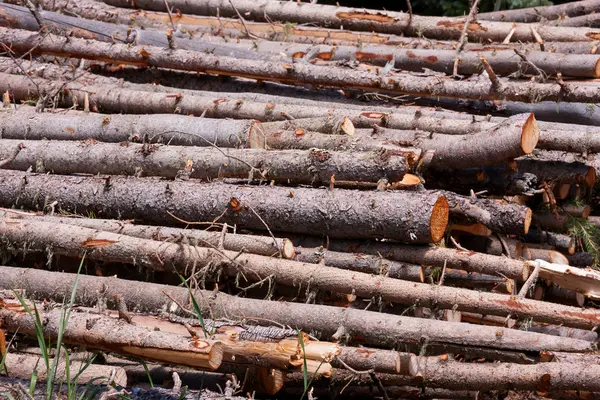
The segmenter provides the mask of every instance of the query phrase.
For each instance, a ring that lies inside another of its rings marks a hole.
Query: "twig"
[[[495,90],[499,90],[501,85],[499,78],[496,75],[491,66],[488,62],[485,56],[481,55],[480,58],[482,64],[484,68],[487,73],[490,80],[492,84],[492,89]]]
[[[472,5],[469,13],[465,21],[457,47],[456,52],[454,63],[453,72],[453,76],[457,76],[458,72],[459,56],[465,44],[465,41],[467,34],[468,27],[473,19],[474,19],[477,12],[477,7],[480,0],[475,0]]]
[[[365,371],[358,371],[354,369],[345,363],[339,356],[335,356],[335,359],[346,369],[356,374],[370,374],[374,372],[373,368]]]
[[[193,316],[197,315],[196,314],[190,310],[185,307],[179,302],[165,291],[162,291],[162,293],[166,296],[180,308],[180,309]]]
[[[243,17],[234,5],[232,1],[233,0],[229,0],[229,2],[231,5],[233,9],[239,18],[245,30],[246,35],[251,38],[256,39],[260,39],[259,37],[251,33],[246,25],[245,20]]]
[[[409,19],[406,28],[410,27],[411,23],[412,23],[413,13],[411,2],[411,0],[406,0],[408,10],[409,14]]]
[[[0,168],[5,167],[3,166],[10,164],[17,157],[21,150],[26,147],[22,144],[24,143],[19,143],[15,149],[12,155],[5,159],[1,161],[0,162]]]
[[[511,39],[513,35],[516,30],[516,24],[513,24],[513,26],[506,37],[505,38],[502,43],[503,44],[509,44]]]
[[[182,223],[189,225],[210,225],[208,226],[221,225],[221,226],[224,224],[218,224],[215,222],[207,222],[189,221],[185,220],[178,217],[173,214],[169,211],[165,211],[173,218]]]
[[[173,31],[177,30],[176,29],[173,19],[171,9],[168,3],[168,0],[164,0],[164,1],[169,18]]]
[[[503,252],[507,257],[511,258],[511,256],[508,245],[507,244],[503,237],[498,233],[496,233],[497,238],[498,238],[501,243],[502,249],[503,247]]]
[[[526,63],[536,70],[540,78],[540,82],[544,83],[545,81],[546,83],[547,76],[545,72],[538,67],[526,57],[526,55],[521,52],[517,49],[513,48],[514,52]]]
[[[280,254],[280,257],[282,257],[282,249],[280,249],[276,239],[272,232],[271,231],[268,225],[260,216],[251,206],[246,204],[245,206],[247,206],[255,215],[261,222],[266,228],[271,237],[272,238],[276,248],[277,248]]]
[[[458,243],[457,242],[451,235],[450,238],[450,239],[452,243],[455,247],[456,248],[462,251],[469,251],[469,250],[465,248]]]
[[[445,274],[446,272],[447,260],[444,260],[444,263],[442,271],[438,284],[438,286],[442,286],[444,281]]]
[[[376,384],[383,397],[384,400],[390,400],[388,395],[384,387],[379,379],[375,374],[373,371],[370,375],[371,378]]]
[[[40,31],[41,30],[45,24],[44,23],[40,13],[38,9],[37,8],[37,4],[35,4],[30,0],[23,0],[24,5],[27,7],[34,17],[37,22],[39,26]]]
[[[538,263],[531,274],[520,290],[517,295],[517,297],[522,298],[526,297],[526,295],[529,289],[534,285],[537,280],[539,274],[540,266]]]
[[[544,41],[542,37],[539,34],[534,26],[532,25],[530,28],[533,35],[536,40],[536,42],[540,45],[540,49],[541,51],[545,51]]]

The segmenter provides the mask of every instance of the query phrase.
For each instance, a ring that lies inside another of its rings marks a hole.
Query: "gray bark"
[[[62,141],[22,141],[5,139],[0,142],[0,159],[8,158],[19,143],[24,146],[13,160],[2,168],[7,169],[26,171],[30,168],[34,171],[68,175],[77,173],[142,176],[158,176],[170,178],[195,179],[207,181],[220,178],[238,178],[252,180],[271,180],[282,183],[328,185],[333,176],[338,181],[376,182],[382,178],[399,182],[410,167],[407,157],[385,152],[358,153],[334,152],[315,149],[306,151],[284,150],[227,149],[157,145],[149,146],[141,144]]]
[[[197,290],[194,294],[203,312],[209,313],[215,318],[233,318],[242,317],[260,324],[268,320],[268,326],[274,321],[306,331],[311,331],[324,338],[328,338],[341,328],[347,333],[350,340],[385,347],[394,347],[400,342],[419,342],[424,337],[430,344],[440,343],[482,346],[497,349],[541,351],[541,350],[579,352],[592,351],[593,347],[589,342],[567,338],[558,339],[552,336],[495,327],[475,327],[467,324],[411,318],[354,309],[346,309],[327,306],[266,301],[232,296],[219,292]],[[143,282],[124,280],[113,277],[80,276],[76,294],[76,303],[93,307],[98,300],[96,291],[102,288],[110,307],[115,307],[113,294],[120,294],[130,310],[153,312],[172,309],[173,305],[163,292],[167,293],[183,305],[189,301],[189,291],[185,288]],[[59,301],[71,294],[76,275],[39,270],[8,267],[1,267],[0,284],[3,289],[22,288],[31,297],[40,299],[44,298]]]
[[[530,230],[528,234],[524,236],[524,240],[527,241],[536,243],[545,243],[558,249],[570,255],[574,254],[576,244],[574,239],[570,236],[547,231],[539,230]]]
[[[498,21],[525,22],[538,22],[544,20],[555,20],[564,17],[575,17],[600,11],[600,1],[596,0],[582,0],[558,5],[526,8],[510,10],[505,10],[478,14],[478,18],[483,20]]]
[[[395,191],[391,192],[369,192],[361,191],[253,186],[239,186],[214,183],[207,184],[188,181],[169,182],[150,178],[137,178],[115,177],[110,178],[39,175],[0,170],[0,205],[42,209],[56,200],[60,208],[74,212],[94,211],[100,218],[137,218],[160,224],[173,224],[177,222],[173,216],[188,221],[206,222],[216,220],[243,228],[263,231],[267,230],[306,234],[327,234],[333,237],[348,237],[363,238],[386,237],[409,243],[421,243],[438,242],[444,235],[448,219],[448,207],[445,197],[433,194]]]

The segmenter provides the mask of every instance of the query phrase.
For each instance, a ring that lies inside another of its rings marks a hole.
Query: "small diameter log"
[[[428,307],[435,305],[446,308],[498,315],[514,314],[524,318],[533,318],[538,321],[577,327],[587,327],[600,321],[600,312],[557,306],[549,309],[545,303],[524,299],[513,299],[504,295],[416,283],[342,270],[321,265],[304,263],[262,256],[236,253],[229,251],[178,244],[167,246],[162,242],[141,239],[69,225],[62,225],[34,221],[5,219],[0,222],[0,236],[14,247],[17,252],[28,242],[28,251],[45,251],[50,248],[56,254],[74,257],[85,255],[88,259],[132,264],[159,271],[174,269],[182,274],[191,264],[201,268],[218,260],[224,272],[233,277],[243,276],[250,281],[273,279],[280,284],[293,287],[310,283],[311,287],[339,293],[353,293],[357,296],[364,297],[380,296],[385,301]],[[593,290],[595,284],[580,278],[581,282]]]
[[[116,233],[141,238],[167,242],[172,242],[185,239],[189,244],[207,247],[218,247],[222,245],[224,249],[239,252],[243,252],[268,256],[275,256],[279,254],[284,258],[290,259],[295,257],[294,247],[290,239],[280,238],[273,238],[265,236],[237,234],[227,232],[223,233],[198,229],[185,229],[160,226],[140,225],[134,224],[130,221],[95,219],[97,218],[80,218],[60,217],[45,215],[29,214],[21,212],[16,213],[6,209],[0,211],[0,217],[8,216],[14,219],[30,219],[34,221],[38,221],[79,226],[87,228]]]
[[[548,334],[556,336],[586,340],[590,342],[597,342],[598,338],[598,334],[594,331],[563,327],[564,326],[551,325],[547,325],[538,324],[527,327],[527,331]]]
[[[571,204],[565,204],[560,206],[560,207],[564,213],[572,217],[580,218],[584,219],[588,219],[591,212],[591,206],[587,205],[579,206]]]
[[[174,50],[151,46],[136,46],[91,41],[69,37],[68,39],[48,33],[42,34],[13,29],[0,28],[0,43],[10,46],[13,51],[23,53],[30,52],[96,60],[111,60],[111,62],[140,66],[147,66],[198,72],[216,73],[226,76],[237,76],[264,81],[299,84],[304,83],[308,84],[341,87],[345,89],[374,89],[395,93],[422,96],[429,96],[483,100],[492,100],[500,97],[507,100],[527,102],[558,101],[589,103],[596,103],[600,98],[595,87],[588,85],[579,85],[569,84],[501,81],[497,84],[483,80],[477,84],[445,78],[427,76],[417,80],[410,74],[395,73],[383,78],[375,71],[362,71],[311,64],[238,59],[182,50]],[[569,31],[583,28],[563,28]]]
[[[399,340],[417,343],[425,336],[429,344],[441,343],[504,349],[538,351],[591,351],[593,347],[589,342],[566,338],[559,340],[551,336],[500,328],[481,327],[474,330],[466,324],[412,318],[359,310],[308,304],[273,302],[230,296],[222,292],[195,291],[197,300],[204,315],[211,315],[215,318],[232,318],[243,317],[247,320],[270,325],[274,321],[306,331],[318,332],[324,337],[349,335],[347,339],[383,347],[396,347]],[[113,294],[120,294],[130,309],[152,312],[167,309],[182,312],[164,293],[181,304],[188,304],[189,292],[186,288],[119,279],[114,277],[83,276],[79,277],[75,296],[77,304],[93,306],[98,302],[97,291],[104,292],[110,308],[116,308]],[[72,292],[76,274],[10,267],[0,267],[0,288],[7,289],[22,288],[31,297],[60,301]]]
[[[552,182],[559,183],[582,184],[589,187],[594,186],[596,179],[596,172],[594,168],[578,162],[549,161],[532,159],[523,159],[515,161],[519,171],[524,172],[531,173],[537,176],[539,182]]]
[[[374,192],[296,188],[235,186],[215,183],[203,184],[187,181],[168,182],[146,178],[111,177],[110,181],[95,177],[90,178],[29,174],[13,171],[0,170],[0,204],[7,207],[16,204],[32,208],[44,207],[47,200],[57,201],[62,209],[81,213],[86,209],[94,211],[98,217],[138,218],[158,223],[171,224],[177,222],[173,217],[189,221],[212,221],[219,217],[219,223],[225,223],[248,229],[282,231],[306,234],[327,234],[333,237],[387,237],[406,242],[419,243],[437,242],[443,237],[448,219],[448,208],[446,199],[442,196],[428,193],[395,192]]]
[[[491,129],[469,135],[442,135],[409,131],[399,131],[377,128],[372,132],[387,142],[396,142],[400,145],[421,148],[428,150],[436,150],[430,164],[430,168],[467,168],[477,166],[483,166],[495,164],[530,153],[534,150],[540,135],[540,130],[532,113],[525,113],[512,116]],[[361,130],[362,135],[367,133]]]
[[[529,233],[523,237],[524,241],[535,243],[545,243],[558,249],[570,255],[574,254],[576,245],[575,240],[570,236],[542,230],[533,229],[529,231]]]
[[[568,20],[574,17],[582,16],[587,14],[591,14],[600,11],[600,1],[596,0],[585,0],[581,1],[576,1],[563,4],[548,6],[521,8],[519,9],[497,11],[477,14],[477,18],[482,20],[516,22],[525,22],[527,23],[561,19]]]
[[[118,386],[127,387],[127,375],[125,370],[119,367],[94,364],[87,365],[89,360],[76,361],[71,358],[68,367],[70,371],[69,383],[84,384],[91,382],[98,385],[106,385],[112,383],[108,381],[109,377],[113,377],[112,382]],[[41,356],[26,354],[9,353],[6,354],[5,367],[8,372],[7,376],[13,378],[30,379],[35,371],[39,382],[45,382],[48,376],[48,372],[46,368],[45,363]],[[55,381],[67,382],[66,369],[67,365],[63,358],[57,364],[54,377]],[[50,366],[55,360],[49,359]]]
[[[591,267],[596,262],[594,255],[587,252],[577,252],[571,256],[567,256],[570,265],[578,267]]]
[[[533,224],[544,230],[559,232],[563,233],[567,232],[569,223],[571,219],[569,216],[563,213],[556,212],[556,213],[546,211],[544,212],[536,212],[533,218]]]
[[[413,376],[421,378],[422,384],[431,387],[442,387],[450,389],[461,389],[468,387],[477,390],[500,390],[504,389],[521,390],[533,390],[544,392],[567,389],[595,391],[600,390],[600,384],[596,378],[600,372],[600,365],[557,363],[544,363],[529,365],[502,363],[471,364],[455,362],[451,360],[442,361],[439,357],[420,357],[414,356],[410,366],[415,366],[411,372]]]
[[[135,144],[63,141],[7,140],[0,141],[0,159],[9,158],[19,144],[24,146],[13,160],[2,168],[25,171],[31,168],[37,172],[49,171],[53,173],[66,175],[79,173],[94,174],[149,176],[158,176],[170,178],[198,179],[207,181],[219,178],[230,178],[270,180],[286,183],[329,185],[332,177],[337,181],[377,182],[383,178],[393,181],[399,181],[409,169],[408,158],[390,152],[352,153],[327,151],[315,149],[304,151],[272,151],[249,149],[222,149],[181,146]]]
[[[542,284],[535,287],[533,299],[541,300],[580,307],[583,307],[585,303],[585,297],[584,295],[573,290],[562,288],[554,284],[546,285]]]
[[[296,131],[299,129],[303,130],[328,134],[347,135],[353,136],[355,132],[354,126],[350,118],[345,116],[340,118],[335,117],[317,118],[297,119],[275,122],[271,122],[263,124],[263,129],[268,133],[279,131]]]
[[[402,364],[407,362],[409,357],[408,353],[400,353],[396,351],[343,346],[340,354],[332,360],[332,366],[336,368],[345,368],[344,364],[350,366],[355,370],[361,371],[372,370],[376,372],[408,375],[408,366]]]
[[[511,293],[508,282],[512,281],[504,278],[491,275],[482,274],[475,272],[467,272],[462,270],[446,268],[444,276],[443,284],[447,286],[460,287],[477,290],[489,291],[499,293]],[[439,283],[439,278],[441,275],[441,271],[440,267],[433,268],[429,267],[424,269],[425,280],[434,283]]]
[[[538,248],[527,246],[523,253],[524,259],[529,260],[543,260],[551,263],[563,265],[569,265],[568,260],[563,254],[557,251],[548,249]]]
[[[474,251],[499,256],[505,254],[509,257],[515,259],[522,257],[523,253],[523,246],[520,241],[506,237],[502,238],[507,246],[506,250],[501,240],[495,235],[487,237],[466,235],[460,237],[460,242],[461,246]]]
[[[117,143],[130,141],[141,142],[145,139],[151,143],[166,143],[170,145],[178,145],[207,147],[212,145],[224,148],[265,148],[265,138],[260,122],[256,121],[232,120],[201,118],[169,114],[137,115],[115,114],[108,115],[75,111],[35,113],[33,107],[22,106],[16,111],[0,113],[1,126],[0,131],[3,139],[30,140],[48,139],[65,141],[94,139],[103,142]]]
[[[219,342],[199,337],[197,341],[191,341],[184,336],[155,331],[129,324],[125,321],[108,317],[98,313],[80,312],[73,310],[70,315],[66,329],[62,337],[65,343],[76,345],[83,345],[87,347],[156,361],[196,367],[211,370],[218,368],[223,358],[223,347]],[[3,329],[35,337],[36,333],[35,319],[29,314],[19,309],[4,307],[0,311]],[[61,322],[62,309],[56,308],[46,311],[41,307],[37,307],[42,320],[47,322],[43,325],[44,337],[56,340]],[[13,301],[15,305],[21,304]]]

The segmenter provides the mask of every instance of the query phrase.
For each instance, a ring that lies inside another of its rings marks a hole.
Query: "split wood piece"
[[[168,178],[193,179],[208,181],[220,178],[236,178],[252,180],[270,180],[286,183],[321,185],[329,185],[333,176],[338,181],[379,182],[380,178],[399,182],[411,166],[409,160],[417,157],[397,155],[392,152],[380,152],[360,153],[336,152],[314,149],[306,151],[288,150],[220,149],[201,147],[112,143],[69,141],[40,141],[3,139],[0,143],[0,159],[9,159],[18,145],[24,146],[13,160],[2,168],[25,171],[31,168],[37,172],[51,171],[52,173],[68,175],[76,173],[142,176],[159,176]]]
[[[579,307],[583,307],[585,303],[585,297],[584,295],[573,290],[562,288],[554,284],[547,285],[543,284],[538,284],[535,289],[533,298],[537,300],[541,300],[569,305]]]
[[[570,265],[578,267],[591,267],[596,262],[595,257],[591,254],[587,252],[578,252],[571,256],[567,256]]]
[[[299,119],[295,119],[278,122],[268,122],[263,125],[263,129],[267,134],[279,131],[294,131],[298,135],[302,131],[307,131],[338,135],[348,135],[353,136],[355,132],[354,124],[347,116],[339,118],[334,117]]]
[[[215,146],[223,148],[242,148],[265,149],[265,137],[260,122],[252,120],[232,120],[201,118],[170,114],[136,115],[115,114],[109,115],[74,111],[35,113],[32,107],[21,106],[14,112],[0,113],[0,121],[2,121],[1,133],[3,139],[34,140],[48,139],[68,141],[93,139],[103,142],[120,143],[130,141],[135,142],[166,143],[170,145],[198,146],[202,147]]]
[[[478,390],[497,390],[506,389],[533,390],[544,392],[568,389],[596,391],[600,390],[600,385],[594,377],[600,374],[600,366],[596,365],[561,363],[543,363],[531,365],[525,365],[502,363],[471,364],[455,362],[451,360],[442,360],[438,357],[419,357],[413,355],[413,361],[410,365],[415,367],[411,372],[413,377],[418,377],[424,386],[433,387],[442,387],[450,389],[462,389],[466,387]],[[462,377],[457,381],[456,376]]]
[[[531,246],[527,245],[523,252],[523,258],[527,260],[543,260],[547,262],[556,264],[565,265],[569,265],[568,260],[563,254],[557,251],[549,249],[541,248],[537,248],[532,244]]]
[[[40,0],[40,5],[46,9],[61,12],[68,11],[83,18],[126,24],[147,28],[154,28],[165,30],[172,27],[171,18],[184,33],[202,35],[202,39],[220,43],[231,43],[230,36],[241,42],[245,41],[251,46],[257,40],[247,40],[248,34],[271,41],[277,40],[281,41],[314,44],[329,44],[338,46],[342,44],[353,45],[372,43],[410,48],[439,49],[453,50],[456,41],[433,41],[428,38],[415,38],[371,32],[354,32],[347,30],[326,29],[317,27],[274,22],[260,23],[249,21],[242,22],[237,19],[230,19],[219,17],[206,17],[180,14],[170,15],[165,12],[156,12],[144,10],[130,10],[113,7],[96,1],[82,0],[75,3],[67,0]],[[546,42],[544,47],[555,53],[594,53],[594,42]],[[525,43],[495,44],[487,47],[477,43],[467,43],[464,48],[476,50],[510,49],[514,47],[537,50],[538,46]]]
[[[238,12],[245,16],[248,20],[261,21],[277,20],[293,22],[301,24],[311,23],[328,28],[341,28],[362,31],[388,33],[411,36],[419,36],[435,39],[459,39],[465,21],[461,18],[451,18],[410,15],[406,13],[352,8],[315,4],[300,4],[266,0],[256,1],[238,0],[235,4],[222,0],[211,0],[199,4],[186,2],[182,0],[175,0],[170,3],[170,7],[178,8],[183,13],[188,14],[230,17],[236,17]],[[467,36],[471,41],[488,40],[502,42],[513,29],[512,41],[533,42],[537,40],[528,25],[489,21],[476,21],[468,25]],[[575,30],[562,29],[557,31],[546,30],[542,24],[535,27],[546,41],[591,41],[596,39],[595,31],[583,28]],[[158,0],[148,0],[136,1],[134,5],[128,0],[105,0],[105,3],[118,7],[133,8],[156,11],[166,11],[165,4]]]
[[[531,208],[517,204],[507,202],[503,200],[484,199],[458,195],[450,191],[434,191],[430,192],[445,196],[448,200],[451,216],[460,219],[465,219],[470,222],[476,222],[484,225],[493,231],[501,233],[522,235],[528,233],[533,214]]]
[[[139,178],[111,177],[108,182],[106,178],[92,177],[88,178],[52,175],[36,175],[12,171],[0,170],[0,205],[9,206],[16,204],[30,208],[45,207],[45,200],[57,201],[62,209],[81,213],[86,209],[93,210],[98,217],[136,218],[163,224],[173,224],[177,222],[176,218],[187,221],[217,221],[246,229],[281,231],[304,234],[327,234],[332,237],[361,238],[386,237],[409,243],[439,242],[444,235],[448,219],[448,206],[445,197],[436,194],[395,191],[391,192],[376,192],[276,187],[238,186],[215,183],[206,184],[187,181],[168,182],[149,178]]]
[[[527,262],[532,271],[535,266],[540,266],[539,276],[560,286],[581,293],[587,297],[596,300],[600,298],[600,292],[598,289],[598,283],[600,283],[600,273],[590,268],[583,269],[566,265],[554,264],[547,262],[543,260],[537,259],[538,260]]]
[[[132,31],[128,25],[119,25],[76,17],[43,10],[38,10],[43,20],[45,29],[56,27],[58,31],[67,30],[70,36],[84,39],[108,42],[133,43],[137,45],[147,45],[165,48],[175,48],[185,50],[239,58],[269,61],[289,61],[288,57],[278,54],[259,52],[254,51],[250,48],[218,43],[208,43],[204,41],[190,39],[184,36],[152,29]],[[0,4],[0,11],[3,15],[4,27],[8,28],[38,31],[40,27],[34,16],[28,8],[7,4]]]
[[[357,136],[361,134],[380,137],[387,142],[396,142],[401,146],[409,146],[436,151],[430,164],[430,168],[465,168],[480,166],[492,165],[530,153],[534,150],[539,138],[540,130],[532,113],[525,113],[512,116],[491,129],[470,135],[441,135],[424,132],[390,130],[376,127],[372,132],[357,131]]]
[[[68,383],[85,384],[92,381],[95,384],[102,385],[109,384],[108,377],[114,377],[112,381],[116,385],[127,387],[127,375],[125,370],[119,367],[89,364],[87,360],[77,361],[70,358],[68,367],[70,371],[70,378],[74,379]],[[20,354],[8,352],[4,364],[9,377],[13,378],[30,379],[35,371],[39,382],[45,382],[48,376],[48,372],[46,368],[44,360],[39,356],[27,354]],[[61,359],[57,364],[54,377],[58,381],[66,382],[67,377],[66,372],[67,363]],[[55,362],[52,358],[49,361],[51,365]]]
[[[494,21],[524,22],[528,23],[533,22],[539,22],[545,20],[560,20],[565,18],[567,20],[574,17],[595,13],[600,11],[600,1],[596,0],[582,0],[558,5],[533,7],[510,10],[505,10],[477,14],[478,19]]]
[[[225,233],[196,229],[189,229],[134,224],[130,221],[116,220],[106,220],[94,218],[77,218],[32,214],[21,212],[16,213],[8,209],[1,209],[0,217],[7,216],[14,219],[27,219],[79,226],[87,228],[116,233],[141,238],[167,242],[186,241],[191,245],[196,245],[206,247],[218,247],[222,245],[223,249],[267,256],[275,256],[281,254],[282,258],[291,259],[295,257],[295,250],[291,240],[283,238],[274,238],[257,235],[247,235],[235,233]]]
[[[589,187],[594,186],[596,179],[596,172],[594,168],[582,163],[576,162],[572,163],[559,161],[550,161],[531,159],[522,159],[516,161],[516,166],[520,172],[524,172],[531,173],[537,176],[539,182],[554,182],[559,183],[582,184]]]
[[[478,236],[465,235],[460,237],[460,244],[466,248],[474,251],[488,254],[498,256],[505,254],[510,258],[517,259],[523,257],[523,246],[521,242],[517,240],[503,236],[502,238],[507,246],[506,250],[503,243],[498,237],[494,235],[486,237]]]
[[[80,312],[75,308],[70,315],[66,329],[62,337],[65,343],[93,348],[151,360],[213,370],[220,366],[223,356],[223,347],[219,342],[202,338],[191,341],[186,337],[179,335],[150,330],[130,324],[123,320],[119,320],[96,313]],[[19,307],[1,307],[0,314],[3,328],[10,332],[16,332],[36,337],[36,330],[35,319],[21,308],[19,302],[11,301]],[[44,337],[56,340],[61,322],[62,309],[56,308],[45,311],[43,307],[39,306],[40,319],[47,322],[43,325]],[[4,305],[8,304],[6,299]]]
[[[594,86],[569,84],[499,81],[495,84],[482,80],[478,84],[437,77],[423,77],[416,81],[412,75],[396,73],[384,77],[376,71],[363,71],[310,64],[247,60],[242,60],[231,57],[221,57],[183,50],[174,50],[151,46],[132,46],[124,44],[112,44],[101,42],[91,43],[85,39],[67,38],[46,33],[42,34],[19,30],[0,28],[0,42],[8,46],[15,52],[45,54],[114,62],[140,66],[150,66],[189,71],[204,72],[229,76],[241,76],[251,79],[296,84],[308,84],[341,87],[345,89],[373,89],[401,94],[483,100],[494,100],[498,98],[526,102],[557,101],[591,103],[598,102],[600,98]],[[570,30],[578,28],[564,28]]]
[[[527,242],[540,243],[545,243],[558,249],[570,255],[574,254],[576,245],[575,240],[570,236],[542,230],[533,229],[529,231],[529,233],[522,238]]]
[[[323,266],[255,255],[241,254],[229,251],[178,244],[167,246],[162,242],[147,240],[74,226],[33,221],[4,219],[0,224],[0,236],[18,250],[28,243],[28,251],[46,251],[49,247],[56,254],[74,257],[85,255],[89,259],[133,264],[157,271],[173,269],[183,274],[191,264],[201,268],[217,261],[225,273],[233,277],[241,276],[252,282],[271,279],[282,285],[291,287],[310,283],[313,288],[340,293],[351,293],[364,298],[379,296],[384,301],[428,307],[435,305],[445,308],[497,315],[513,314],[522,318],[532,318],[537,321],[586,328],[600,323],[600,312],[556,305],[549,309],[546,303],[524,299],[515,299],[505,295],[472,291],[467,289],[427,285]],[[583,273],[578,283],[589,291],[595,290],[596,282],[587,282]],[[550,265],[543,270],[558,271]],[[572,282],[558,275],[567,284]]]
[[[424,338],[430,344],[455,344],[469,346],[483,346],[492,349],[500,349],[536,351],[591,351],[593,347],[589,342],[566,338],[559,340],[551,336],[500,328],[479,327],[476,331],[466,324],[410,318],[355,309],[294,303],[272,302],[232,296],[223,293],[199,290],[194,293],[204,315],[210,315],[214,318],[241,318],[261,324],[272,325],[273,321],[306,331],[317,332],[324,338],[344,336],[350,341],[390,348],[403,341],[418,343]],[[76,303],[94,307],[98,300],[97,290],[104,294],[110,308],[116,308],[113,294],[120,294],[129,308],[144,312],[154,312],[164,309],[182,312],[166,295],[184,305],[189,303],[189,292],[186,288],[118,279],[114,277],[80,276],[76,293]],[[11,267],[0,267],[0,288],[5,289],[23,288],[29,297],[59,301],[71,294],[76,275],[72,274]],[[366,326],[378,328],[364,330]],[[311,314],[310,320],[304,317]],[[499,328],[502,334],[498,335]]]

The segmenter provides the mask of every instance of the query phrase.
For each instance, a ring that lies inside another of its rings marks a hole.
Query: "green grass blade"
[[[303,372],[304,388],[304,392],[305,394],[308,388],[308,380],[307,361],[305,351],[305,347],[303,338],[301,330],[297,329],[298,336],[302,351],[303,359],[303,367],[304,365]]]
[[[43,326],[38,312],[35,303],[33,304],[34,310],[32,311],[30,307],[26,303],[23,297],[15,291],[13,292],[21,304],[28,314],[34,318],[35,327],[36,331],[36,336],[47,370],[50,370],[49,357],[48,350],[44,339]]]
[[[37,374],[37,369],[34,369],[34,370],[32,373],[30,380],[29,390],[29,394],[33,396],[34,392],[35,394],[35,389],[37,382],[38,372]]]
[[[144,368],[145,371],[147,375],[151,388],[154,388],[153,380],[152,380],[150,372],[146,362],[142,359],[140,359],[140,362]]]
[[[209,336],[206,329],[204,320],[199,306],[192,292],[190,287],[184,277],[178,274],[179,277],[188,290],[190,297],[192,300],[193,305],[195,313],[199,321],[202,328],[202,330],[206,338],[210,337]]]

